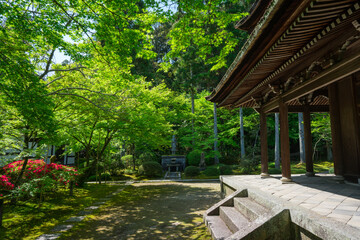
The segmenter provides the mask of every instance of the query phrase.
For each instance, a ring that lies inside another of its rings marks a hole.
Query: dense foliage
[[[212,165],[218,159],[225,164],[242,164],[250,171],[257,162],[259,153],[259,116],[253,109],[244,109],[244,120],[246,159],[240,159],[239,110],[218,109],[217,118],[218,138],[214,134],[214,105],[205,99],[220,80],[247,38],[247,33],[233,28],[234,24],[247,14],[253,0],[218,0],[212,1],[194,0],[154,0],[74,1],[16,0],[12,1],[0,1],[0,97],[0,154],[5,159],[1,165],[23,158],[24,170],[2,178],[4,190],[18,187],[25,178],[39,182],[43,172],[52,169],[52,165],[38,166],[40,173],[27,171],[32,163],[29,158],[49,158],[50,145],[66,149],[63,153],[55,153],[59,159],[69,152],[77,153],[76,164],[83,174],[81,179],[85,180],[92,176],[99,180],[103,174],[119,175],[125,171],[136,172],[142,163],[150,161],[160,161],[161,155],[170,153],[172,134],[177,138],[177,154],[186,155],[193,151],[204,152],[207,165]],[[313,114],[314,158],[322,158],[331,151],[329,116],[325,114]],[[289,114],[291,152],[298,152],[297,116]],[[274,115],[268,115],[269,156],[274,156]],[[189,164],[199,166],[200,156],[189,158]],[[58,183],[62,181],[49,175],[49,179]],[[63,168],[50,171],[66,173]],[[215,141],[218,145],[218,150],[214,150]]]
[[[184,173],[186,176],[190,176],[190,177],[199,175],[200,174],[200,170],[199,167],[193,166],[189,166],[185,168]]]
[[[201,159],[201,155],[202,151],[197,149],[192,151],[187,155],[187,160],[189,165],[194,166],[199,166],[200,161]]]
[[[139,175],[142,175],[148,177],[161,177],[162,175],[162,166],[157,162],[153,161],[149,161],[141,164],[139,168]]]

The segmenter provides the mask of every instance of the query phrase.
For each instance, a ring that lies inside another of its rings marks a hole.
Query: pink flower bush
[[[55,163],[47,164],[42,160],[29,160],[23,174],[21,184],[18,188],[23,192],[23,185],[33,185],[34,182],[37,185],[32,188],[39,188],[45,184],[49,188],[53,188],[56,184],[61,185],[67,185],[71,181],[75,180],[76,176],[78,176],[77,170],[75,168]],[[25,160],[20,160],[11,163],[3,167],[3,171],[5,174],[0,176],[0,191],[4,192],[14,190],[14,182],[20,174],[24,161]],[[51,181],[52,187],[48,186]],[[17,188],[15,191],[19,191]],[[43,180],[46,179],[46,182]]]
[[[13,189],[14,188],[14,184],[11,183],[9,179],[6,175],[0,175],[0,189],[3,189],[8,191]]]

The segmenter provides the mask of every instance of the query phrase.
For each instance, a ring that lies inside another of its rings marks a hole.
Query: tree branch
[[[109,96],[116,96],[113,94],[108,94],[97,91],[94,91],[87,88],[77,87],[66,87],[68,88],[63,88],[47,94],[45,96],[53,95],[58,93],[59,92],[67,90],[82,90],[90,92],[99,94]]]
[[[63,75],[60,76],[51,81],[44,85],[47,86],[48,86],[54,82],[64,77]]]
[[[69,69],[51,69],[47,71],[49,72],[64,72],[73,71],[77,71],[81,69],[85,68],[87,67],[79,66],[81,67],[77,67]]]
[[[87,36],[94,48],[105,61],[107,63],[110,65],[110,64],[104,57],[100,52],[96,46],[96,45],[85,29],[85,27],[80,23],[72,16],[68,13],[64,7],[57,1],[56,0],[52,0],[55,4],[59,6],[64,13],[72,20],[77,23],[84,33]]]
[[[80,95],[71,93],[53,93],[50,95],[57,95],[72,96],[78,97],[90,103],[96,107],[104,111],[105,112],[109,112],[108,110],[98,105],[89,99],[86,98]]]
[[[55,50],[54,48],[51,52],[49,57],[44,71],[39,77],[41,79],[42,79],[48,74],[51,63],[55,52]]]

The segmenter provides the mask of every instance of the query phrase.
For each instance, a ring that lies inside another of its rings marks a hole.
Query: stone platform
[[[308,177],[304,175],[292,175],[293,182],[284,185],[280,180],[281,175],[275,175],[269,178],[262,178],[256,175],[240,176],[221,176],[220,179],[223,193],[228,196],[236,191],[245,189],[250,193],[263,201],[265,205],[289,209],[291,221],[300,227],[308,231],[318,237],[326,239],[360,239],[360,185],[354,184],[339,183],[334,179],[334,175],[326,174],[322,174],[314,177]]]

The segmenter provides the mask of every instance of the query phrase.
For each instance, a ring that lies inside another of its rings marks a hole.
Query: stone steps
[[[205,222],[211,234],[213,239],[219,240],[223,240],[233,234],[226,224],[220,217],[221,216],[207,216]]]
[[[204,220],[214,240],[246,239],[270,239],[268,233],[274,236],[278,232],[276,225],[280,223],[280,229],[282,224],[287,221],[287,217],[286,213],[280,212],[273,212],[268,208],[261,204],[253,198],[247,196],[247,192],[241,191],[243,192],[235,192],[212,207],[204,215]],[[269,225],[274,229],[268,231]],[[286,236],[284,239],[288,239]]]
[[[234,207],[240,212],[246,216],[252,221],[253,221],[262,215],[264,215],[268,213],[270,211],[263,206],[259,204],[253,199],[247,197],[245,198],[234,198]]]
[[[234,207],[227,207],[224,206],[220,207],[220,217],[224,222],[230,230],[233,234],[241,229],[248,227],[250,225],[250,221]]]

